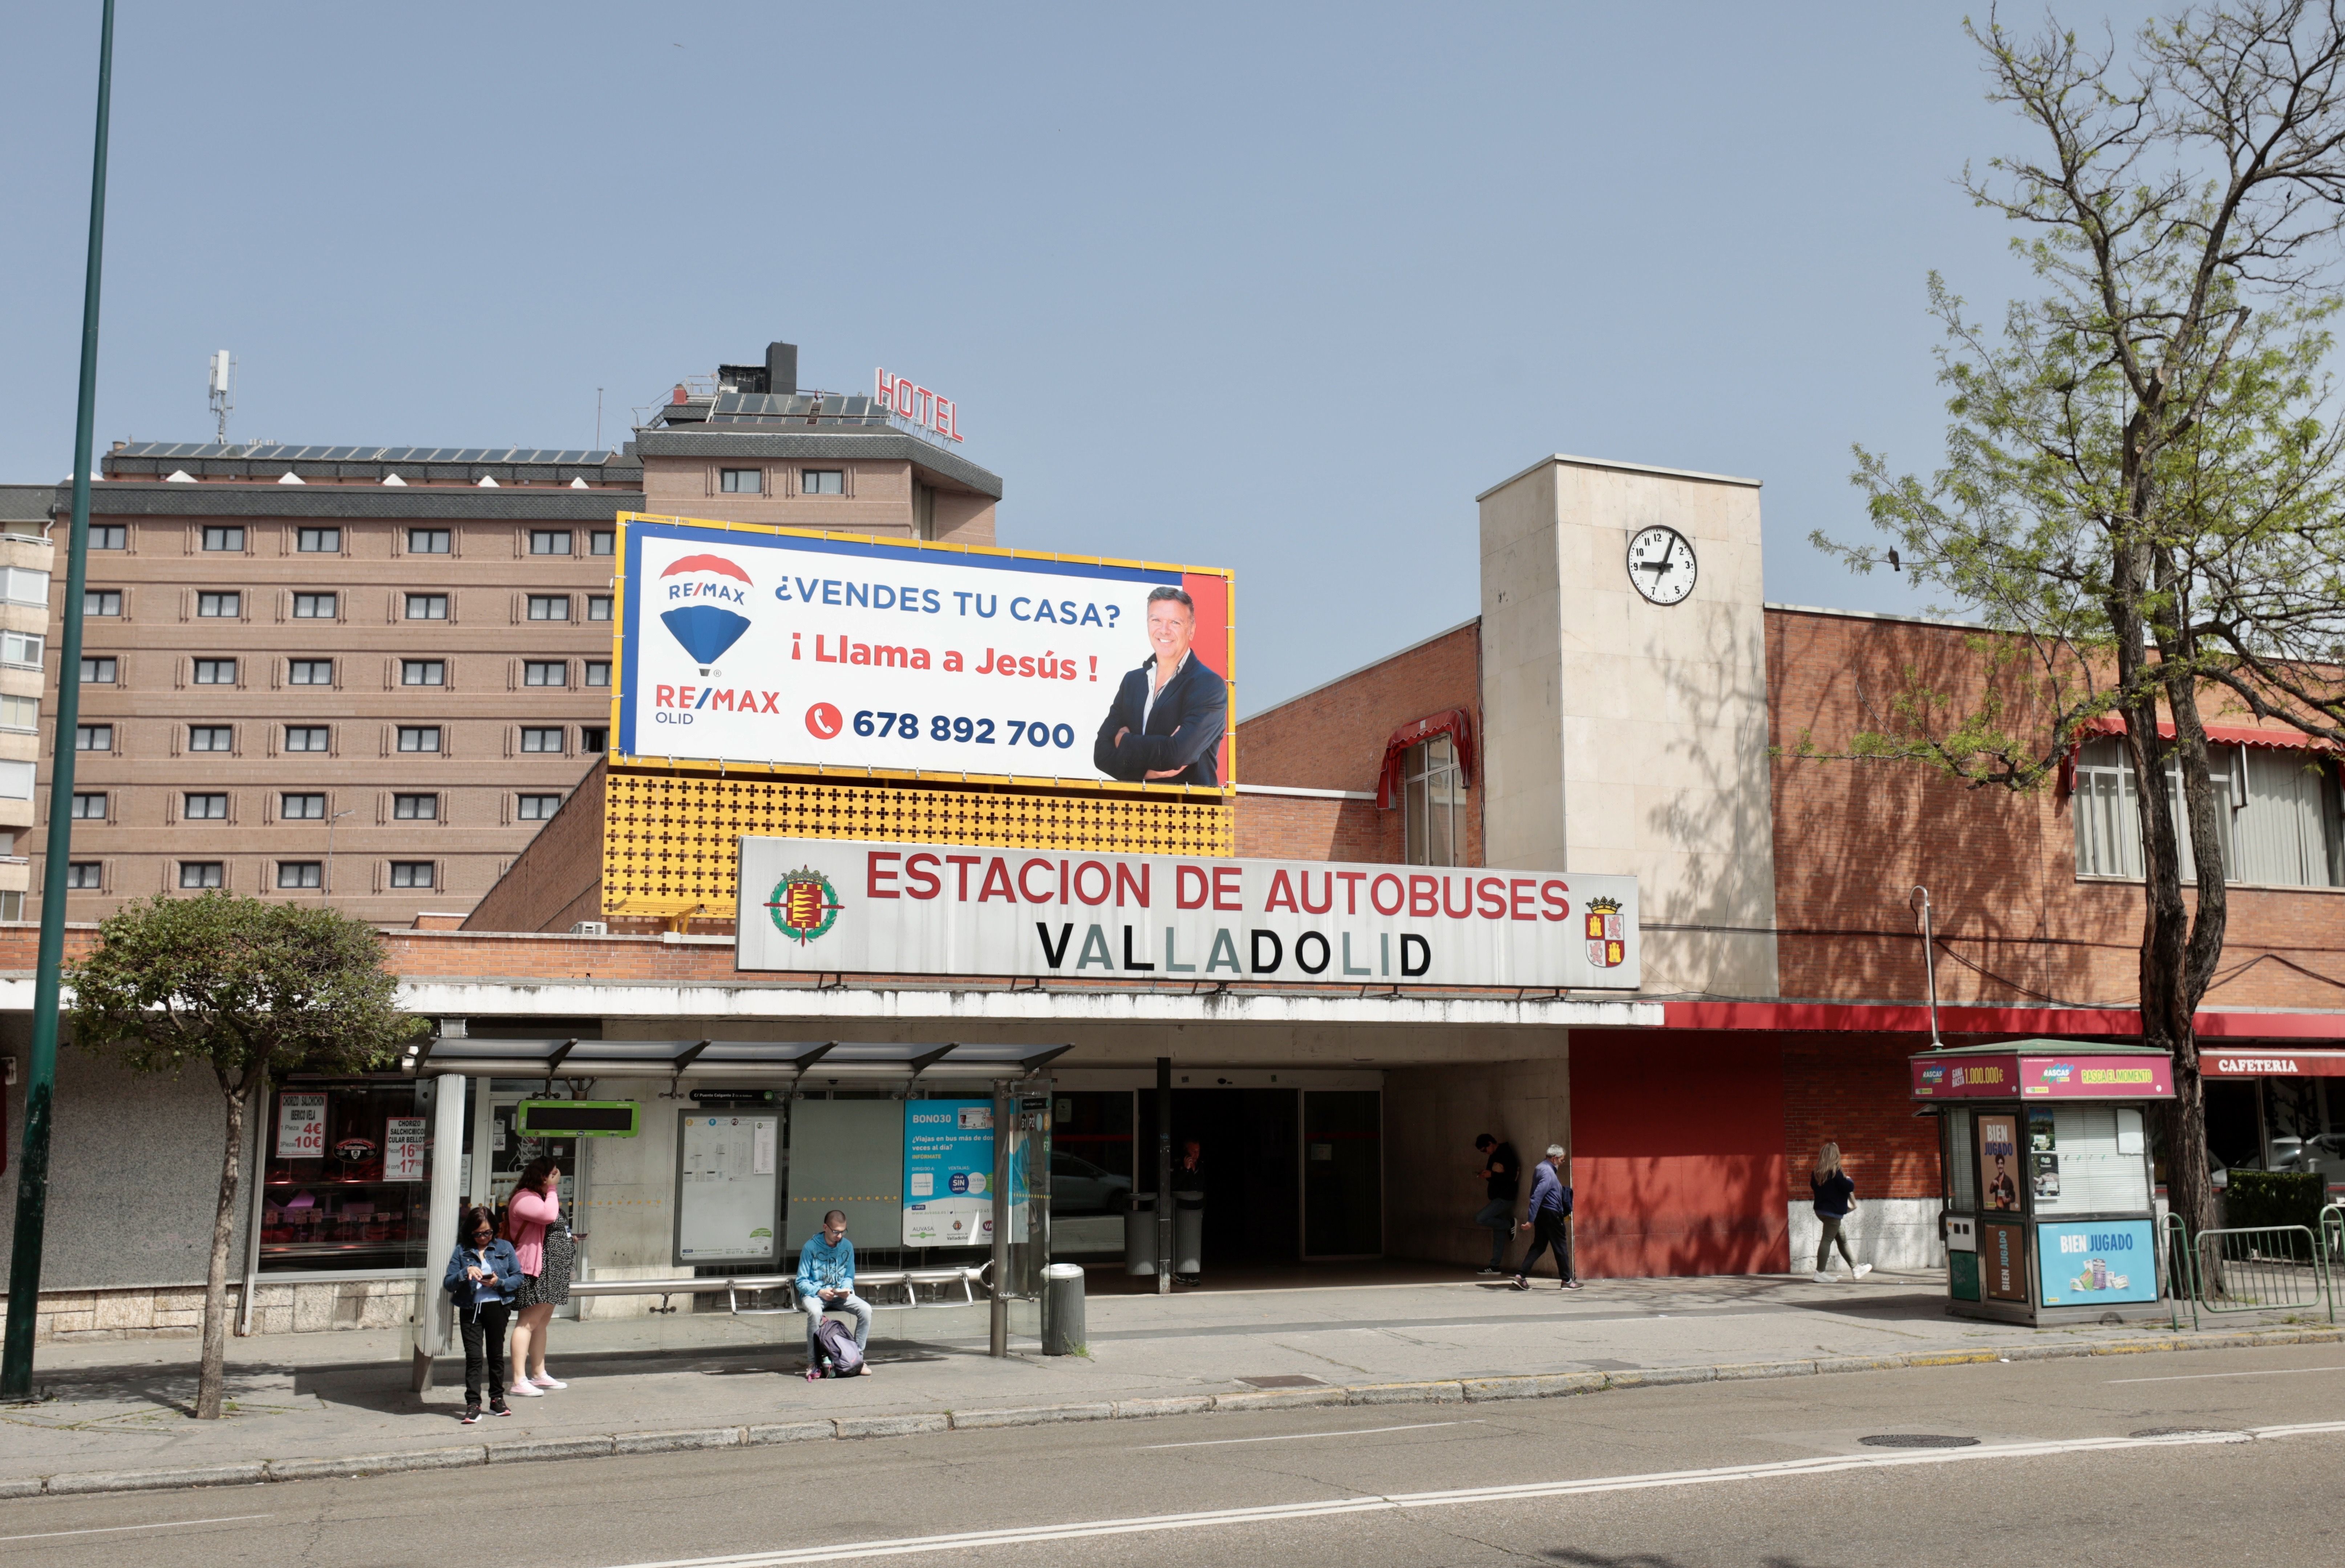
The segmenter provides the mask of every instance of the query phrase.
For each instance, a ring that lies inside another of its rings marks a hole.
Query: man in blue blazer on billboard
[[[1138,668],[1126,673],[1095,742],[1094,763],[1101,772],[1121,781],[1218,785],[1218,748],[1228,723],[1227,683],[1193,652],[1196,612],[1191,596],[1180,587],[1166,585],[1151,591],[1146,609],[1146,627],[1154,653]]]

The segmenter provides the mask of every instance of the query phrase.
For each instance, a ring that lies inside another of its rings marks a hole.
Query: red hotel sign
[[[909,421],[958,443],[964,439],[957,429],[957,405],[929,389],[879,369],[875,370],[875,401]]]

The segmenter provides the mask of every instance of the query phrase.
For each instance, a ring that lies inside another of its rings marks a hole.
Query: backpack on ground
[[[849,1376],[860,1373],[865,1355],[845,1325],[836,1319],[824,1317],[817,1329],[817,1341],[819,1357],[828,1364],[824,1374],[829,1376]]]

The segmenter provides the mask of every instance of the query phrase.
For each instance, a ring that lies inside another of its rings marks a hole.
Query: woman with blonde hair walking
[[[1813,1209],[1822,1226],[1812,1277],[1816,1283],[1830,1283],[1834,1279],[1828,1267],[1834,1246],[1848,1264],[1855,1280],[1870,1272],[1873,1266],[1855,1261],[1843,1231],[1843,1224],[1854,1209],[1853,1182],[1842,1170],[1840,1146],[1833,1140],[1822,1144],[1810,1179]]]

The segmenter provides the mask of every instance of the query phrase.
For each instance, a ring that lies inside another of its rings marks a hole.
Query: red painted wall
[[[1590,1278],[1782,1272],[1789,1270],[1783,1062],[1778,1037],[1754,1033],[1574,1031],[1569,1041],[1577,1269]]]

